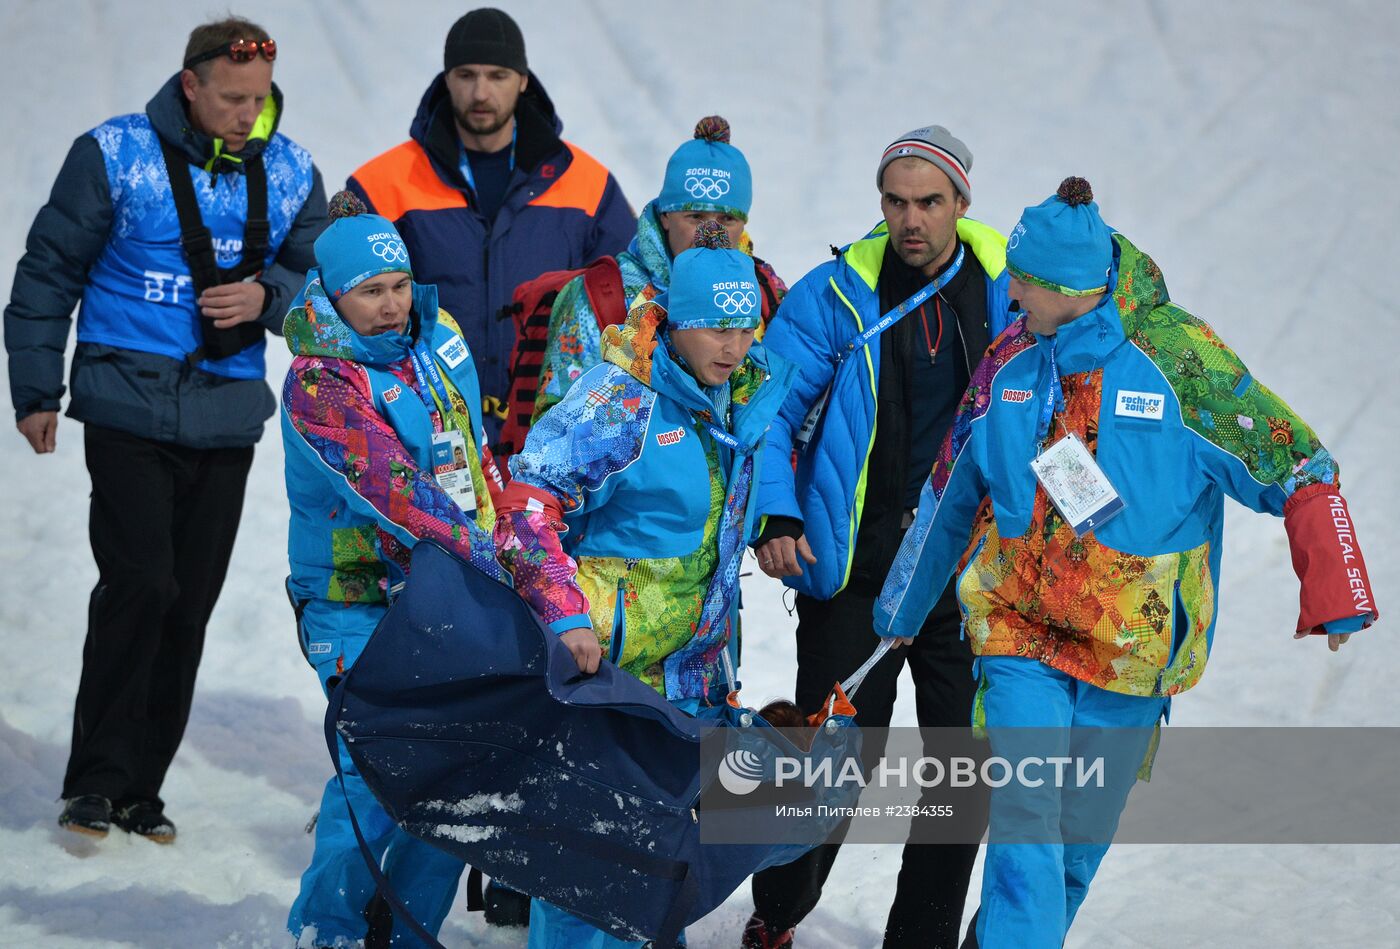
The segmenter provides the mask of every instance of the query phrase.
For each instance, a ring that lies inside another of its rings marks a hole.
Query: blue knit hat
[[[1007,266],[1011,275],[1023,281],[1069,296],[1090,296],[1106,292],[1113,253],[1112,231],[1102,220],[1089,183],[1083,178],[1069,177],[1064,180],[1055,194],[1037,206],[1025,208],[1022,217],[1009,236],[1007,246]]]
[[[314,242],[314,252],[324,288],[332,300],[336,300],[365,280],[383,273],[398,272],[412,275],[407,249],[394,225],[384,217],[369,213],[363,203],[352,191],[340,191],[329,202],[331,223]]]
[[[666,293],[658,296],[656,302],[666,310],[669,327],[677,330],[701,328],[720,329],[757,329],[761,315],[761,299],[752,256],[729,248],[728,234],[717,221],[705,221],[697,228],[693,246],[677,256],[673,264],[670,284]]]
[[[752,201],[752,182],[750,168],[742,152],[729,143],[730,129],[728,122],[720,116],[708,116],[697,123],[694,138],[681,145],[673,154],[668,162],[661,192],[654,205],[659,212],[698,210],[724,212],[747,221]]]

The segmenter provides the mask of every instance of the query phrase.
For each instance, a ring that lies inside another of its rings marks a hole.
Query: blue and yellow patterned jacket
[[[609,660],[657,688],[670,700],[722,701],[725,693],[721,652],[730,648],[737,608],[739,564],[755,523],[753,492],[764,434],[787,392],[796,369],[755,344],[726,386],[704,389],[673,357],[664,341],[665,309],[649,301],[633,309],[625,325],[608,327],[603,336],[604,363],[587,372],[531,429],[522,452],[511,459],[512,480],[497,509],[496,540],[502,561],[514,575],[517,590],[557,633],[592,625]],[[734,452],[718,443],[706,427],[707,420],[730,432],[741,446]]]

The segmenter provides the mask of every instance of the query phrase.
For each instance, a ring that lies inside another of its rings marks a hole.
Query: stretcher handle
[[[878,662],[885,656],[895,643],[895,639],[882,637],[879,644],[871,655],[851,676],[841,683],[841,688],[848,700],[853,700],[858,689],[863,681]]]

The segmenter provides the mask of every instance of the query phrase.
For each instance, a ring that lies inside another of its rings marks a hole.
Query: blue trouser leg
[[[1034,660],[1008,657],[985,657],[981,666],[988,686],[983,701],[993,755],[1015,763],[1031,755],[1044,759],[1053,755],[1091,762],[1103,758],[1103,786],[1080,791],[1075,788],[1073,767],[1062,787],[1049,779],[1036,787],[1016,780],[992,791],[989,844],[984,865],[982,902],[977,925],[978,944],[989,947],[1013,945],[1021,949],[1060,947],[1107,848],[1166,699],[1120,695],[1085,684]]]
[[[527,949],[640,949],[647,944],[641,941],[626,941],[618,939],[565,911],[539,899],[531,899],[531,906]]]
[[[356,841],[347,807],[347,798],[370,850],[408,909],[429,932],[437,934],[450,908],[464,864],[460,860],[407,834],[395,825],[374,798],[349,757],[343,742],[337,742],[344,785],[334,776],[324,789],[311,864],[302,876],[300,891],[288,917],[288,929],[307,946],[348,946],[364,938],[368,926],[363,912],[377,886]],[[324,690],[329,694],[338,663],[347,668],[354,662],[383,610],[336,606],[313,600],[303,616],[303,634]],[[391,942],[398,947],[422,945],[407,925],[396,919]]]

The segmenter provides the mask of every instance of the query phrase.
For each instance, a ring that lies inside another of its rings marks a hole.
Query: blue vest
[[[115,118],[89,132],[99,144],[105,162],[113,214],[110,236],[103,253],[90,271],[78,322],[78,342],[96,343],[183,360],[201,344],[200,321],[188,265],[180,244],[180,226],[158,138],[146,114],[133,114]],[[269,244],[264,266],[270,266],[313,186],[311,155],[281,134],[275,134],[262,152],[268,186]],[[203,221],[212,234],[217,264],[227,268],[241,261],[243,232],[247,211],[246,175],[235,173],[213,177],[195,165],[191,174]],[[263,341],[225,359],[198,363],[201,370],[233,379],[261,379],[265,374]]]

